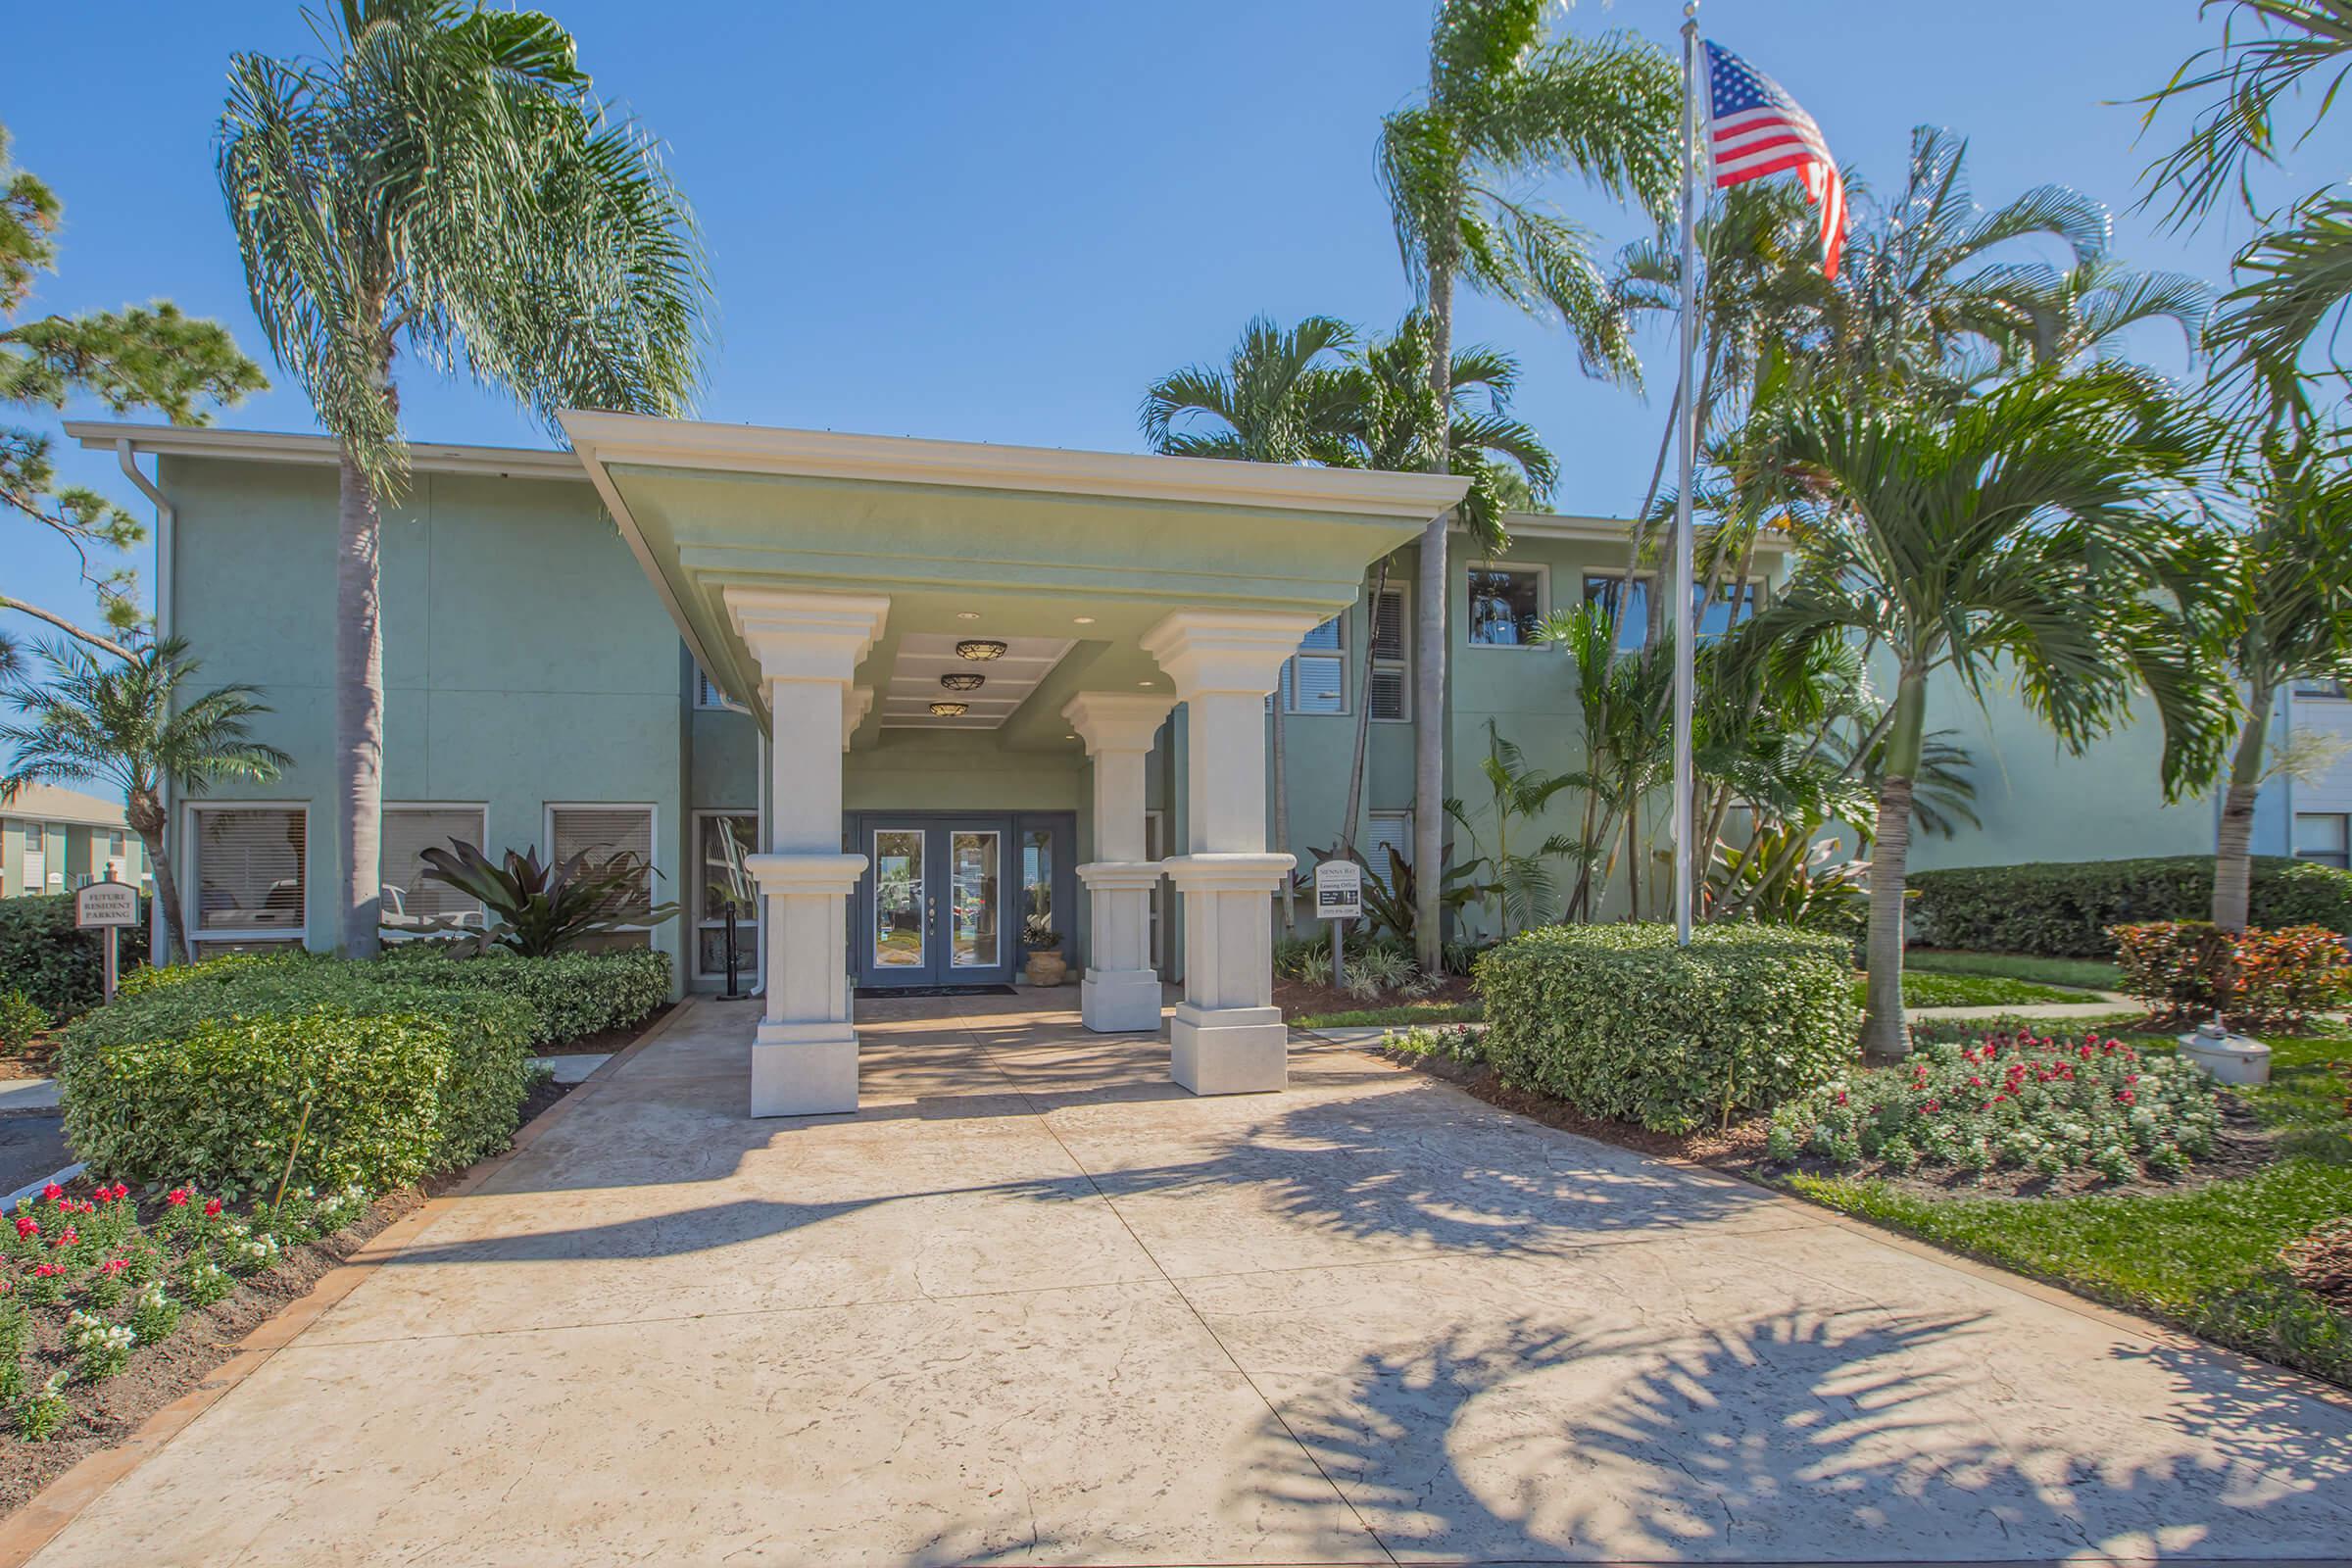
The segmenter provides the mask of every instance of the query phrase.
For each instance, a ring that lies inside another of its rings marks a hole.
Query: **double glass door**
[[[1007,869],[1013,850],[1010,821],[1000,819],[900,821],[875,816],[862,823],[864,843],[858,848],[869,860],[858,938],[858,972],[860,983],[879,986],[987,984],[1007,982],[1021,960],[1019,930],[1011,921]]]

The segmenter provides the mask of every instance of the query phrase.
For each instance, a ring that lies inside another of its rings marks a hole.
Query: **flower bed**
[[[2134,1046],[2093,1036],[2066,1039],[2021,1032],[1926,1046],[1902,1066],[1861,1069],[1780,1105],[1773,1114],[1767,1152],[1777,1162],[1791,1163],[1810,1153],[1847,1170],[1874,1164],[1901,1175],[1925,1167],[1983,1176],[1997,1170],[2053,1178],[2087,1170],[2114,1182],[2176,1178],[2216,1148],[2222,1125],[2222,1097],[2199,1070],[2173,1057],[2144,1057]]]
[[[288,1251],[343,1230],[368,1211],[368,1197],[355,1188],[322,1197],[306,1189],[288,1193],[278,1205],[234,1212],[222,1198],[181,1186],[138,1200],[126,1183],[66,1190],[53,1182],[38,1199],[24,1199],[0,1226],[0,1415],[14,1439],[43,1444],[77,1427],[106,1385],[129,1369],[135,1352],[172,1337],[186,1312],[211,1307],[236,1290],[240,1281],[272,1268]]]

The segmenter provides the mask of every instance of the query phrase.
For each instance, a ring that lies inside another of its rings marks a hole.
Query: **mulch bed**
[[[1311,985],[1295,980],[1277,978],[1273,990],[1273,1003],[1282,1008],[1286,1018],[1366,1010],[1420,1002],[1456,1004],[1475,1002],[1479,997],[1469,976],[1448,976],[1433,989],[1416,997],[1390,994],[1374,999],[1366,999],[1330,985]]]
[[[541,1056],[618,1053],[673,1010],[679,1004],[665,1003],[632,1023],[535,1048],[533,1054]]]
[[[2042,1199],[2100,1194],[2158,1194],[2184,1191],[2213,1181],[2245,1177],[2277,1157],[2276,1144],[2241,1101],[2227,1099],[2220,1147],[2176,1181],[2114,1182],[2094,1171],[2071,1171],[2055,1178],[2029,1171],[1993,1170],[1978,1175],[1956,1171],[1901,1173],[1875,1161],[1844,1168],[1811,1154],[1792,1164],[1771,1160],[1766,1152],[1769,1116],[1748,1116],[1724,1129],[1705,1129],[1686,1135],[1653,1132],[1637,1124],[1587,1115],[1551,1096],[1504,1085],[1490,1067],[1436,1057],[1385,1052],[1375,1053],[1396,1063],[1450,1082],[1483,1101],[1545,1125],[1656,1156],[1701,1164],[1773,1187],[1791,1174],[1878,1180],[1896,1190],[1937,1198],[1967,1197]],[[2352,1268],[2352,1239],[2343,1244],[2347,1268]]]
[[[2352,1314],[2352,1216],[2327,1224],[2285,1250],[2284,1260],[2297,1283],[2340,1311]]]
[[[53,1037],[42,1036],[17,1051],[0,1054],[0,1081],[7,1081],[50,1077],[54,1071],[53,1057],[57,1049]]]
[[[287,1250],[272,1267],[241,1280],[230,1294],[207,1307],[186,1309],[175,1332],[155,1344],[133,1349],[124,1372],[94,1385],[75,1380],[66,1387],[72,1412],[65,1426],[43,1443],[26,1443],[10,1431],[0,1432],[0,1516],[13,1512],[84,1456],[122,1443],[150,1416],[197,1387],[236,1353],[239,1342],[285,1306],[309,1294],[319,1279],[393,1222],[464,1180],[461,1170],[377,1199],[363,1217],[332,1236]],[[519,1125],[525,1125],[578,1086],[548,1083],[537,1087],[523,1103]],[[58,1351],[62,1314],[36,1314],[36,1341],[27,1350]],[[165,1206],[160,1196],[139,1200],[142,1226],[159,1216]],[[71,1196],[88,1198],[95,1185],[85,1176],[67,1186]]]

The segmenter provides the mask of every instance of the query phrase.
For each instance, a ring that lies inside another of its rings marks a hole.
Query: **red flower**
[[[1970,1086],[1980,1088],[1984,1087],[1984,1080],[1981,1076],[1973,1075],[1968,1080]]]
[[[16,1224],[17,1232],[21,1238],[30,1238],[39,1235],[38,1220],[28,1215],[18,1217]]]
[[[1841,1089],[1837,1093],[1836,1103],[1839,1105],[1844,1105],[1847,1102],[1848,1096],[1846,1091]]]
[[[166,1195],[167,1203],[175,1207],[184,1206],[189,1202],[191,1196],[190,1192],[184,1188],[174,1188]]]
[[[64,1189],[58,1184],[50,1181],[42,1190],[42,1196],[44,1200],[54,1201],[63,1197]]]
[[[76,1245],[79,1239],[76,1230],[70,1225],[51,1241],[51,1245],[55,1248],[63,1248]]]
[[[1934,1114],[1941,1108],[1939,1100],[1932,1099],[1925,1102],[1920,1107],[1923,1113]]]
[[[52,1277],[66,1273],[64,1266],[44,1261],[33,1268],[32,1273],[37,1277]]]
[[[217,1197],[208,1200],[204,1206],[203,1213],[208,1218],[217,1218],[220,1216],[223,1206],[222,1200]]]
[[[122,1258],[112,1258],[103,1263],[100,1268],[101,1273],[110,1277],[118,1274],[127,1267],[127,1260]]]
[[[2118,1093],[2117,1099],[2122,1103],[2128,1105],[2134,1103],[2135,1100],[2135,1093],[2130,1089],[2124,1089]]]

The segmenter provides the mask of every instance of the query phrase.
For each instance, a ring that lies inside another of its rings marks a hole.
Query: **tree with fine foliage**
[[[12,749],[15,760],[0,776],[0,805],[29,783],[105,780],[122,792],[128,825],[140,838],[153,870],[172,961],[184,961],[189,952],[168,840],[163,788],[197,796],[223,780],[269,783],[292,762],[284,752],[250,738],[247,720],[269,711],[255,687],[238,684],[186,694],[200,666],[181,638],[139,642],[123,660],[102,662],[81,646],[60,640],[41,648],[50,678],[36,685],[19,680],[0,695],[21,719],[0,724],[0,746]]]
[[[566,406],[666,416],[685,413],[700,374],[707,274],[691,213],[646,133],[601,107],[568,34],[549,16],[444,0],[343,0],[312,21],[329,58],[234,57],[220,133],[219,172],[257,312],[274,356],[307,389],[318,418],[340,443],[333,786],[341,949],[362,957],[377,951],[383,702],[379,588],[380,508],[402,494],[408,466],[392,366],[402,346],[438,372],[462,372],[550,420]]]
[[[11,164],[6,127],[0,127],[0,411],[62,410],[72,397],[93,397],[116,415],[153,408],[175,423],[204,423],[207,404],[232,404],[267,385],[260,369],[237,351],[228,332],[216,323],[187,318],[169,302],[70,316],[24,316],[40,273],[55,271],[63,205],[41,178]],[[0,422],[0,509],[48,531],[75,553],[83,579],[97,596],[106,630],[85,627],[60,612],[7,596],[8,583],[0,578],[0,607],[34,617],[88,647],[117,658],[131,657],[125,636],[140,619],[128,570],[110,559],[145,537],[134,516],[92,489],[58,485],[50,436],[29,428]],[[0,542],[0,561],[16,557],[23,545]],[[0,661],[13,657],[6,633],[0,629]]]
[[[1593,235],[1537,201],[1528,187],[1547,174],[1574,172],[1612,197],[1663,213],[1676,185],[1680,92],[1677,69],[1658,48],[1631,33],[1549,37],[1546,0],[1439,0],[1431,26],[1427,99],[1384,119],[1378,166],[1406,272],[1425,304],[1431,323],[1430,383],[1440,400],[1450,400],[1455,290],[1463,284],[1567,325],[1589,369],[1628,377],[1636,367],[1626,319],[1592,255]],[[1428,868],[1441,863],[1444,836],[1444,730],[1448,605],[1447,515],[1427,526],[1417,548],[1414,862]],[[1443,971],[1439,879],[1425,875],[1417,880],[1416,957],[1427,974]],[[1447,447],[1433,442],[1431,469],[1447,472]]]
[[[2146,373],[2105,365],[2072,374],[2036,372],[1958,404],[1824,391],[1796,397],[1769,414],[1764,450],[1805,484],[1790,522],[1806,558],[1784,591],[1740,632],[1738,658],[1787,657],[1816,639],[1861,636],[1886,651],[1897,672],[1892,711],[1882,740],[1868,934],[1865,1050],[1886,1057],[1909,1051],[1901,992],[1905,877],[1916,781],[1922,769],[1928,686],[1939,671],[1981,700],[1994,678],[2010,678],[2062,745],[2077,753],[2123,721],[2140,690],[2151,693],[2165,729],[2164,787],[2173,798],[2204,786],[2236,705],[2228,683],[2190,634],[2180,612],[2181,531],[2173,513],[2175,487],[2201,458],[2207,433]]]

